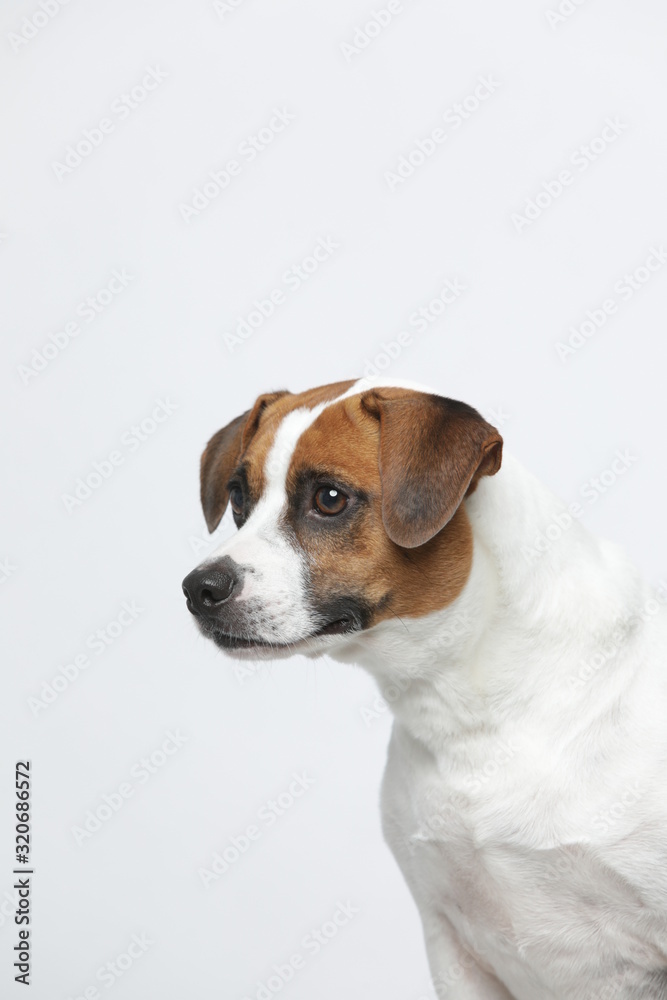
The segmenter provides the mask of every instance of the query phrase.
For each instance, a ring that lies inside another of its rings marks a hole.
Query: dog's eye
[[[238,486],[234,486],[230,491],[229,498],[233,513],[237,516],[243,514],[243,494],[241,488]]]
[[[327,515],[335,515],[341,513],[347,505],[348,497],[339,490],[331,486],[324,486],[317,490],[314,499],[314,505],[319,513]]]

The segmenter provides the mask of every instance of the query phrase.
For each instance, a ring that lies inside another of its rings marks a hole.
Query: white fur
[[[282,527],[282,519],[287,510],[286,477],[294,451],[301,436],[329,405],[378,385],[429,391],[414,383],[368,378],[357,381],[349,390],[333,400],[309,408],[303,407],[289,412],[280,423],[263,470],[266,485],[262,496],[246,522],[237,533],[212,552],[201,566],[213,564],[222,557],[229,556],[244,569],[243,590],[234,599],[247,602],[249,611],[245,618],[253,634],[266,642],[277,644],[269,648],[236,649],[231,653],[238,658],[247,659],[286,657],[298,651],[310,656],[320,655],[336,644],[336,638],[327,636],[311,638],[311,634],[321,623],[313,611],[307,590],[305,554],[294,547]]]
[[[392,681],[390,703],[395,719],[383,789],[383,820],[386,835],[420,910],[437,994],[450,1000],[627,1000],[667,998],[667,613],[615,546],[595,539],[575,521],[544,554],[532,560],[521,554],[565,507],[507,455],[499,474],[481,483],[466,505],[474,531],[474,566],[466,587],[452,606],[424,618],[382,623],[329,655],[365,665],[385,692]]]
[[[536,538],[562,517],[565,507],[507,454],[498,475],[483,480],[465,505],[473,527],[474,559],[467,585],[450,607],[422,618],[386,621],[363,633],[317,639],[311,650],[366,667],[386,693],[395,719],[383,789],[384,831],[419,907],[438,997],[452,1000],[656,1000],[667,997],[667,613],[616,547],[592,537],[576,520],[541,554],[530,557]],[[329,403],[312,409],[295,411],[284,419],[267,464],[267,492],[240,533],[218,551],[254,568],[241,596],[261,598],[267,609],[264,636],[295,643],[312,628],[301,556],[278,530],[286,502],[284,477],[299,436]],[[423,389],[410,383],[361,380],[345,396],[382,384]]]
[[[248,602],[252,610],[247,619],[255,634],[267,642],[295,645],[309,635],[318,624],[309,605],[306,589],[304,555],[290,544],[287,535],[280,529],[280,521],[287,508],[286,477],[294,450],[301,435],[323,409],[321,405],[312,409],[301,408],[290,412],[281,422],[267,457],[264,470],[265,489],[249,518],[236,534],[211,554],[206,563],[214,563],[224,556],[229,556],[244,569],[243,588],[235,600]],[[260,648],[253,650],[238,650],[234,653],[241,658],[275,657],[276,650],[262,652]]]

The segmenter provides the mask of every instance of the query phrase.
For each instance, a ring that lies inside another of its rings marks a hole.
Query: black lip
[[[273,642],[249,635],[243,627],[243,622],[235,621],[231,615],[226,622],[213,615],[209,616],[197,615],[197,622],[202,633],[212,640],[218,647],[224,650],[260,649],[282,651],[297,651],[302,644],[316,638],[330,636],[349,636],[371,627],[374,610],[385,605],[391,597],[388,593],[376,606],[371,606],[362,598],[355,595],[347,594],[330,597],[327,601],[316,604],[313,610],[321,624],[309,634],[297,638],[290,642]]]
[[[351,634],[360,630],[362,626],[351,618],[347,617],[329,622],[307,635],[288,643],[270,642],[259,638],[255,639],[239,636],[224,632],[214,627],[202,624],[202,631],[216,643],[221,649],[250,649],[257,648],[283,650],[292,648],[307,640],[329,635],[340,635]]]
[[[321,627],[313,633],[313,637],[324,635],[346,634],[352,632],[360,630],[361,625],[352,618],[348,616],[329,622]]]

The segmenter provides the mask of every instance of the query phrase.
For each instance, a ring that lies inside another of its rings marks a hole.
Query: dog
[[[238,532],[183,580],[188,607],[202,633],[233,657],[254,660],[323,655],[367,668],[384,692],[391,685],[394,721],[382,791],[383,832],[419,908],[436,995],[449,1000],[650,1000],[667,999],[667,614],[662,593],[657,596],[617,548],[592,536],[542,484],[503,451],[502,436],[474,408],[410,383],[365,378],[297,393],[272,391],[212,437],[201,458],[201,499],[208,530],[214,531],[230,503]]]

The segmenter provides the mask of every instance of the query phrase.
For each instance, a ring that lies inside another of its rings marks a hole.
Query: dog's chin
[[[309,635],[288,640],[276,639],[271,641],[249,635],[241,636],[229,633],[213,624],[199,622],[200,631],[228,655],[238,660],[265,660],[286,659],[294,655],[302,655],[313,659],[324,655],[334,647],[359,634],[362,629],[358,623],[347,619],[341,619],[322,626]]]

